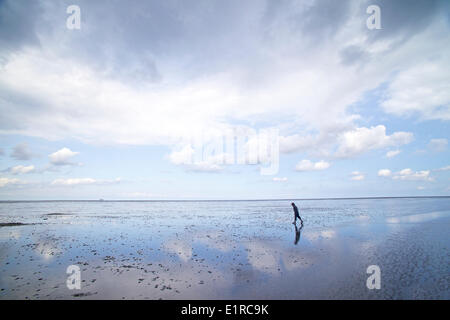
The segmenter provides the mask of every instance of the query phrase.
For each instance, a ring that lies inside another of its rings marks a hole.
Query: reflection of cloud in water
[[[369,222],[370,220],[370,216],[366,215],[362,215],[355,218],[355,219],[360,222]]]
[[[99,291],[99,295],[94,295],[86,298],[89,299],[119,299],[123,297],[148,298],[155,299],[206,299],[217,299],[228,293],[233,285],[231,274],[226,274],[222,271],[214,266],[201,264],[192,260],[180,263],[174,259],[153,260],[153,265],[149,266],[148,264],[137,265],[131,268],[117,265],[104,267],[101,273],[97,272],[93,269],[89,269],[83,273],[83,279],[96,279],[96,283],[87,283],[83,290],[93,292]],[[103,264],[103,260],[95,263],[90,261],[90,265]]]
[[[334,230],[328,229],[329,230],[315,231],[310,231],[304,234],[303,237],[311,241],[316,240],[320,238],[325,238],[330,239],[336,237],[336,233]]]
[[[182,261],[186,262],[187,261],[192,257],[192,241],[187,239],[183,241],[174,239],[175,240],[170,240],[163,245],[165,246],[163,246],[166,251],[174,253],[178,255]]]
[[[224,232],[219,232],[215,231],[213,232],[203,232],[196,235],[195,239],[199,242],[213,249],[220,250],[218,251],[224,252],[228,252],[232,250],[233,248],[233,244],[234,242],[225,235]]]
[[[274,275],[279,275],[281,270],[287,270],[289,271],[300,268],[311,262],[311,258],[306,256],[295,250],[288,250],[278,247],[275,245],[262,242],[258,242],[254,241],[246,245],[248,250],[248,260],[252,267],[260,271]]]
[[[371,254],[376,248],[378,243],[374,241],[363,241],[353,246],[354,250],[360,254],[365,255]]]
[[[279,262],[275,255],[276,251],[274,249],[267,246],[261,243],[256,242],[252,242],[246,246],[249,250],[248,257],[249,263],[255,268],[261,271],[266,272],[273,273],[277,273],[280,266]]]
[[[0,240],[7,240],[14,239],[16,240],[20,238],[21,236],[21,235],[20,231],[16,230],[1,230],[0,233]]]
[[[56,245],[56,243],[55,239],[51,238],[46,238],[42,239],[39,239],[39,241],[35,248],[35,252],[39,254],[44,260],[48,261],[52,259],[55,255],[57,255],[62,252]]]
[[[196,233],[194,236],[192,234],[180,236],[181,239],[173,239],[169,240],[163,245],[163,249],[168,252],[177,254],[181,260],[185,262],[191,259],[193,252],[193,248],[194,242],[203,244],[212,249],[218,250],[222,252],[228,252],[233,250],[233,241],[228,237],[224,233],[224,231],[217,232],[217,231],[204,231]]]
[[[224,253],[233,252],[238,246],[247,252],[247,260],[252,269],[268,274],[279,276],[282,271],[290,271],[301,268],[307,267],[316,261],[318,256],[309,254],[304,251],[293,248],[286,248],[284,243],[276,243],[263,240],[262,239],[238,243],[234,240],[222,230],[204,230],[194,234],[187,232],[175,238],[169,240],[161,247],[167,252],[177,255],[181,261],[189,264],[193,256],[193,251],[197,243],[201,244]],[[320,237],[329,239],[336,236],[335,231],[330,229],[310,233],[310,238],[315,239]],[[241,267],[242,264],[237,265],[234,261],[229,260],[232,266],[236,267],[235,272],[246,279],[251,278],[247,273],[252,271]]]
[[[419,223],[428,221],[449,215],[449,212],[445,211],[443,212],[435,212],[429,213],[404,216],[387,218],[385,222],[395,224],[402,223]]]
[[[333,230],[326,230],[321,232],[321,236],[327,238],[334,238],[336,234],[337,233]]]

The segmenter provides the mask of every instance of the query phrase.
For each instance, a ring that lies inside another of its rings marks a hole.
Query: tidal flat
[[[288,200],[264,201],[77,201],[0,202],[0,299],[450,299],[450,236],[450,198],[387,198],[372,199],[295,200],[304,221],[304,227],[292,225],[293,213]],[[367,268],[372,265],[380,266],[381,289],[369,289],[366,284],[368,277]],[[66,282],[69,276],[66,269],[72,265],[78,266],[80,271],[80,289],[69,289]]]

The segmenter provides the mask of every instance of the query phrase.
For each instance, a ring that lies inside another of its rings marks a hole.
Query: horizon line
[[[289,198],[267,199],[101,199],[103,198],[92,200],[94,199],[62,199],[58,200],[52,199],[28,200],[0,200],[0,203],[11,202],[217,202],[221,202],[256,201],[300,201],[323,200],[357,200],[384,199],[392,199],[425,198],[450,198],[450,195],[446,195],[438,196],[384,196],[362,197],[340,197],[318,198]]]

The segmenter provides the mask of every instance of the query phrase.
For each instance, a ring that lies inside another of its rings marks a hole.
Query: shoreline
[[[57,200],[0,200],[0,204],[3,203],[37,203],[56,202],[54,203],[63,202],[114,202],[150,202],[148,203],[157,202],[248,202],[293,201],[315,201],[338,200],[376,200],[399,199],[445,199],[450,198],[450,195],[444,195],[440,196],[387,196],[365,197],[342,197],[320,198],[295,198],[273,199],[170,199],[166,200],[162,199],[149,199],[145,200],[129,199],[113,199],[109,200],[101,199],[93,199]]]

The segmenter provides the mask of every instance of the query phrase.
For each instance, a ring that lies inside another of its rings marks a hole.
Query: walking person
[[[303,226],[303,221],[300,216],[298,210],[298,209],[294,202],[291,203],[291,204],[293,208],[294,212],[294,220],[293,224],[296,224],[297,217],[300,221],[302,226]]]

